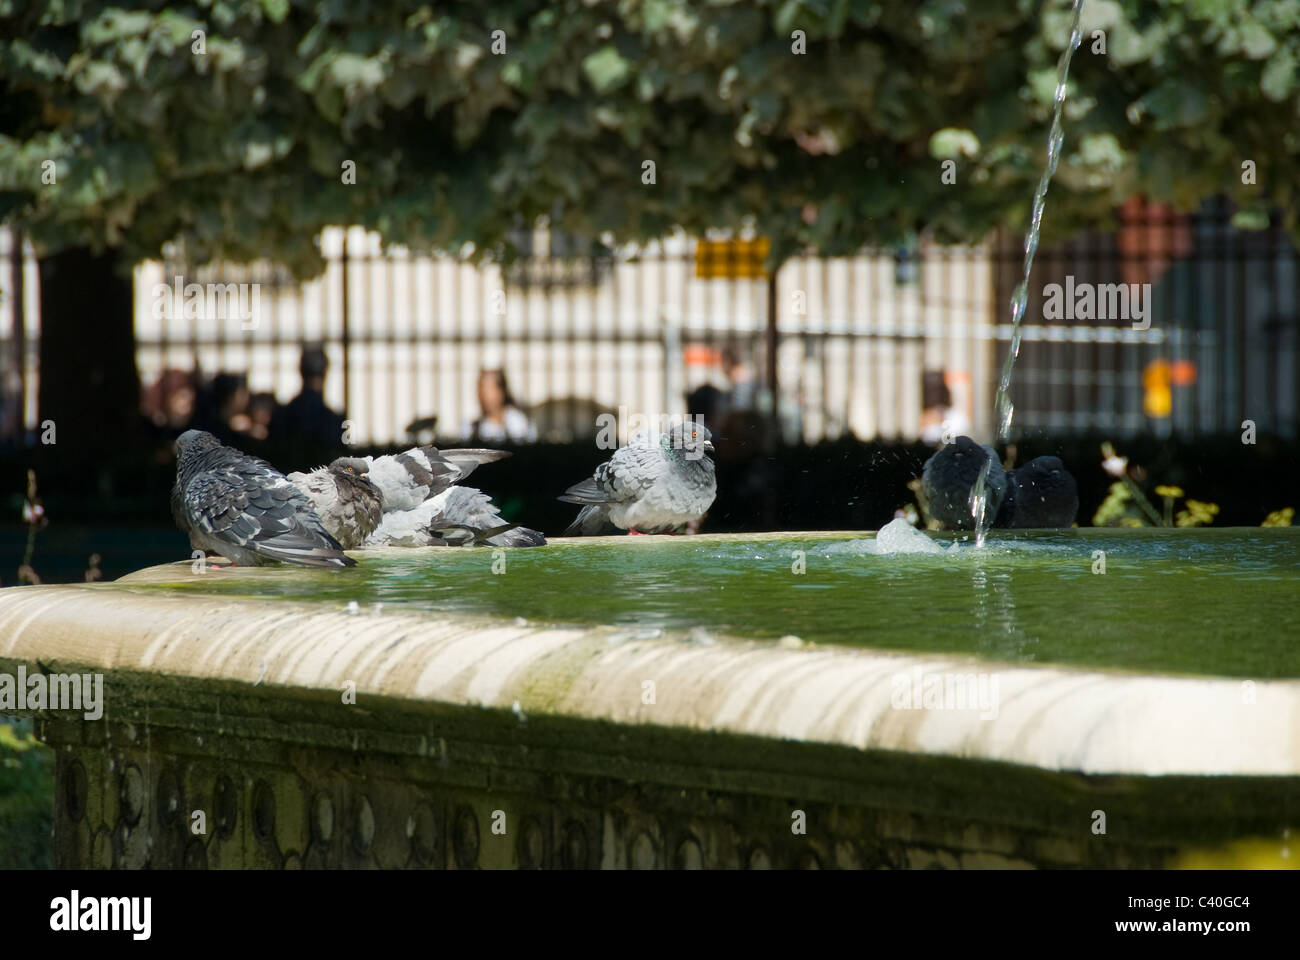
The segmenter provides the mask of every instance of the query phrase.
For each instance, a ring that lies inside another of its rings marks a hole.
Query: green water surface
[[[542,548],[510,550],[431,548],[370,557],[358,553],[358,568],[340,571],[282,567],[216,572],[191,582],[129,589],[309,601],[345,608],[354,600],[362,617],[400,610],[451,611],[524,619],[535,624],[611,624],[626,627],[632,636],[668,631],[697,643],[727,642],[723,635],[775,640],[791,633],[805,641],[914,652],[966,653],[1001,661],[1074,664],[1135,670],[1267,678],[1300,676],[1300,529],[1086,530],[995,532],[982,550],[960,535],[930,535],[951,550],[938,554],[869,555],[866,541],[849,536],[773,535],[747,540],[720,540],[708,537],[632,537],[611,541],[554,543]],[[1096,573],[1098,551],[1105,551],[1105,573]],[[805,572],[794,572],[802,553]]]

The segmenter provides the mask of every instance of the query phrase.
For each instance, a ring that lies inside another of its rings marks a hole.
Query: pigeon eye
[[[692,439],[696,439],[697,437],[697,433],[693,431],[692,434]]]

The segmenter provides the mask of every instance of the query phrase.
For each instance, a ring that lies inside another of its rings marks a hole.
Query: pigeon
[[[177,475],[171,495],[172,514],[181,530],[190,537],[191,547],[219,554],[238,564],[260,565],[283,562],[319,567],[351,567],[356,562],[344,554],[338,540],[329,533],[308,497],[268,463],[219,442],[210,432],[189,429],[176,441]]]
[[[997,525],[1014,528],[1058,528],[1071,526],[1075,519],[1079,504],[1077,483],[1057,456],[1041,456],[1023,465],[1011,474],[1007,497]]]
[[[546,545],[545,537],[539,532],[503,520],[488,496],[471,487],[452,486],[412,509],[386,513],[378,527],[366,540],[366,546],[456,546],[481,545],[525,547]]]
[[[346,550],[359,548],[379,524],[383,513],[384,498],[379,489],[366,476],[371,464],[364,458],[340,457],[329,464],[307,473],[295,472],[286,477],[311,501],[325,528]]]
[[[385,513],[414,509],[427,500],[468,477],[478,465],[498,461],[511,455],[508,451],[468,448],[439,451],[435,446],[414,447],[401,454],[361,458],[369,466],[365,476],[383,494],[383,509]]]
[[[972,530],[975,524],[970,501],[971,495],[983,466],[988,462],[988,474],[985,481],[986,506],[985,515],[991,527],[1007,494],[1009,481],[992,447],[978,445],[968,436],[959,436],[952,442],[941,447],[924,465],[922,476],[922,493],[927,498],[929,514],[948,530]]]
[[[597,467],[592,477],[569,488],[559,500],[584,506],[573,523],[565,530],[564,535],[599,533],[607,521],[632,533],[653,533],[671,531],[704,515],[716,497],[715,465],[708,455],[714,450],[710,431],[701,423],[686,421],[676,424],[656,442],[640,438],[616,451],[610,460]]]

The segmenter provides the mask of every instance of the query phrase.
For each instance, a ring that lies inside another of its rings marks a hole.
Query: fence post
[[[342,353],[343,399],[343,414],[347,418],[350,398],[350,302],[349,279],[349,257],[348,240],[350,228],[344,227],[341,252],[342,285],[341,340]]]
[[[766,377],[771,405],[767,434],[764,446],[769,455],[784,446],[780,416],[777,354],[778,342],[777,319],[777,275],[780,267],[769,269],[767,289],[766,364]],[[769,482],[764,484],[763,507],[763,520],[765,529],[776,529],[779,523],[777,515],[777,482]],[[771,461],[764,466],[770,470]]]
[[[26,432],[26,382],[27,348],[25,336],[25,303],[24,238],[22,232],[16,228],[11,231],[10,267],[12,272],[11,286],[12,348],[10,354],[15,376],[11,382],[15,385],[12,412],[8,415],[15,439],[23,437]]]
[[[769,428],[774,439],[780,437],[780,424],[777,368],[778,331],[777,326],[777,275],[779,271],[778,267],[768,271],[767,296],[767,319],[765,343],[766,347],[766,379],[771,401],[771,422]]]

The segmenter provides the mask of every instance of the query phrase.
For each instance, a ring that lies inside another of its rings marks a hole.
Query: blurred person
[[[248,414],[248,408],[251,398],[246,373],[220,372],[215,374],[205,390],[199,391],[192,426],[211,433],[225,443],[242,439],[247,436],[251,420]]]
[[[269,392],[260,392],[252,395],[248,407],[249,423],[248,433],[254,439],[260,441],[266,441],[270,434],[271,425],[278,405],[274,394]]]
[[[170,368],[163,371],[154,383],[144,390],[141,401],[141,412],[154,429],[178,434],[189,427],[194,415],[197,396],[194,374],[178,369]]]
[[[196,373],[170,368],[164,370],[154,382],[142,391],[140,409],[153,459],[157,464],[169,464],[174,456],[173,445],[177,437],[192,425],[198,401],[198,377]]]
[[[723,349],[721,354],[722,364],[730,385],[728,397],[728,408],[733,411],[753,410],[758,404],[758,389],[753,372],[744,359],[739,344],[730,340]]]
[[[703,384],[685,396],[687,410],[693,415],[698,414],[704,418],[704,423],[716,440],[720,440],[728,407],[726,393],[711,384]]]
[[[947,384],[945,372],[941,370],[923,371],[922,398],[923,408],[920,421],[921,441],[929,446],[940,446],[960,436],[971,434],[972,423],[964,412],[954,406],[951,391]]]
[[[484,369],[480,372],[477,389],[481,415],[477,420],[465,424],[462,431],[463,438],[487,444],[504,442],[519,443],[535,442],[537,438],[536,427],[517,405],[510,391],[503,369]]]
[[[329,363],[326,353],[319,344],[308,344],[303,347],[300,362],[302,389],[295,397],[273,413],[269,431],[273,442],[318,449],[334,449],[342,444],[344,415],[334,411],[325,403],[324,390]]]

